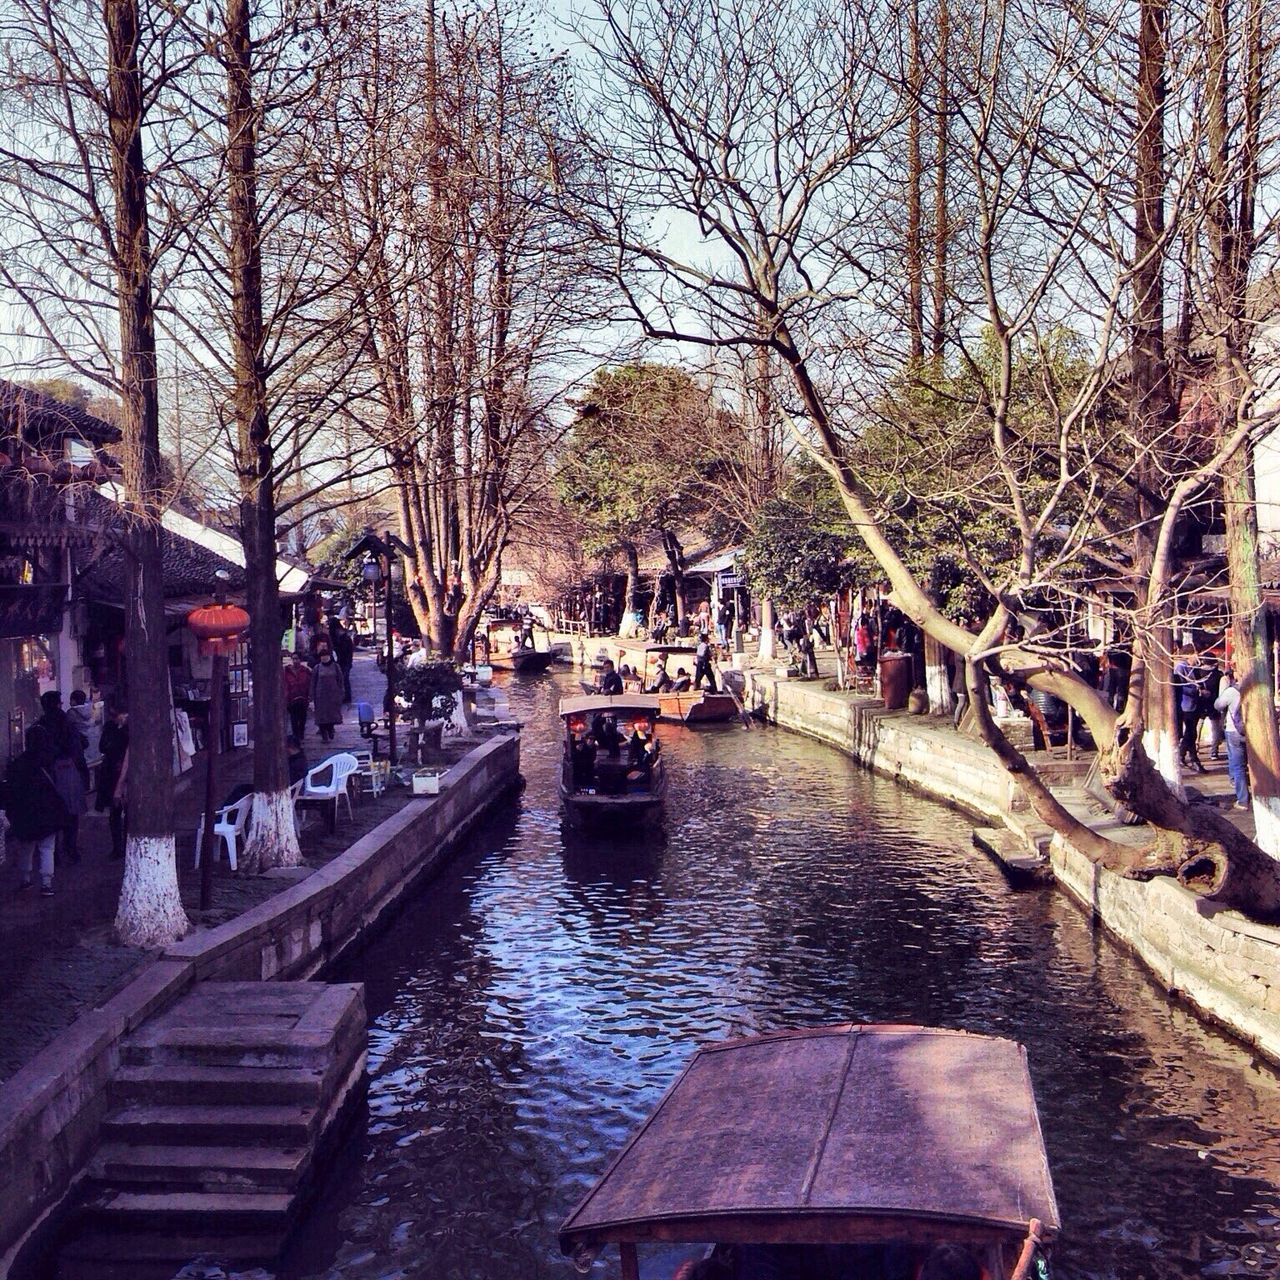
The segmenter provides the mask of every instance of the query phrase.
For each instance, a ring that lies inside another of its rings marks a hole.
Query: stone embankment
[[[101,1007],[87,1013],[0,1087],[0,1246],[0,1277],[7,1276],[17,1254],[41,1218],[57,1207],[88,1170],[113,1099],[112,1085],[140,1028],[173,1007],[197,982],[296,981],[313,978],[366,935],[401,896],[444,861],[491,805],[508,795],[519,782],[519,737],[505,733],[479,745],[443,775],[440,795],[409,803],[330,862],[226,924],[199,932],[159,953],[137,978]]]
[[[886,712],[879,701],[858,699],[808,683],[752,672],[748,684],[748,703],[772,722],[831,744],[867,767],[1013,833],[1029,854],[1046,853],[1054,878],[1113,938],[1132,951],[1164,989],[1186,1000],[1197,1012],[1251,1045],[1273,1063],[1280,1063],[1280,928],[1253,923],[1236,912],[1215,908],[1168,877],[1136,882],[1099,867],[1075,847],[1049,832],[1029,815],[1014,782],[986,747],[963,736],[942,720]],[[1081,820],[1115,838],[1136,842],[1142,835],[1094,812],[1081,788],[1080,766],[1051,761],[1043,768],[1055,792]]]

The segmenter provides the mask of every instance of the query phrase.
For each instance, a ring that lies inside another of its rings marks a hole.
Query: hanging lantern
[[[188,616],[187,624],[199,639],[199,652],[205,656],[228,656],[234,653],[242,635],[249,625],[249,616],[245,610],[237,606],[224,603],[212,603],[195,608]]]

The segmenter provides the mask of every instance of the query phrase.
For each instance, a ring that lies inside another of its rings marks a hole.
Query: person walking
[[[53,753],[52,776],[66,811],[66,821],[59,835],[59,856],[67,864],[79,864],[78,836],[80,818],[89,809],[86,796],[89,783],[89,773],[85,757],[86,740],[75,727],[62,707],[60,693],[54,689],[41,694],[42,714],[33,727],[41,727],[49,736]]]
[[[110,860],[124,860],[127,829],[124,786],[129,737],[127,709],[117,701],[111,705],[100,739],[101,762],[98,768],[95,810],[107,813],[111,842]]]
[[[1235,809],[1248,810],[1250,806],[1247,765],[1247,753],[1240,691],[1236,684],[1232,671],[1228,668],[1223,679],[1223,686],[1215,702],[1215,708],[1222,716],[1228,771],[1235,793]]]
[[[335,725],[343,721],[344,686],[341,671],[334,659],[332,651],[327,645],[320,648],[318,661],[312,673],[311,696],[315,719],[322,741],[333,742]]]
[[[36,722],[27,730],[23,751],[11,763],[4,785],[4,805],[10,826],[9,838],[17,843],[17,861],[20,875],[19,890],[29,889],[33,883],[33,863],[39,876],[41,896],[52,896],[57,834],[66,827],[69,815],[54,778],[55,745],[46,728]]]
[[[1179,745],[1180,763],[1194,767],[1197,772],[1203,774],[1207,771],[1198,756],[1198,740],[1202,704],[1201,699],[1205,681],[1203,673],[1198,666],[1193,663],[1194,651],[1188,647],[1174,667],[1173,672],[1179,717],[1180,741]]]
[[[717,693],[717,686],[715,677],[712,667],[712,644],[708,633],[702,632],[699,637],[695,652],[695,669],[693,677],[693,685],[695,689],[701,687],[704,679],[707,683],[707,691],[711,693]]]
[[[1210,732],[1209,746],[1211,759],[1215,761],[1220,760],[1220,749],[1224,741],[1223,715],[1216,709],[1216,701],[1221,691],[1223,672],[1216,656],[1208,653],[1205,658],[1203,667],[1204,681],[1201,698],[1201,715],[1208,724]]]
[[[302,651],[294,650],[283,672],[286,707],[290,722],[291,736],[300,743],[304,736],[312,688],[312,670],[304,663]]]
[[[354,657],[354,642],[350,631],[343,626],[338,616],[334,615],[330,618],[329,628],[333,653],[342,676],[344,688],[344,705],[352,702],[351,673]]]

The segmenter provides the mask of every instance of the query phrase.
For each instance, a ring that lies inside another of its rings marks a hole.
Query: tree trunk
[[[235,381],[234,402],[237,430],[237,467],[241,490],[240,526],[246,562],[253,689],[254,765],[254,804],[243,858],[246,871],[301,864],[302,859],[289,792],[281,647],[282,625],[276,563],[275,460],[268,416],[266,376],[263,364],[263,313],[260,223],[256,185],[257,108],[253,98],[251,14],[248,0],[228,0],[226,11],[227,133],[226,150],[232,342]]]
[[[1214,276],[1213,300],[1219,331],[1215,347],[1214,393],[1219,442],[1234,433],[1246,386],[1239,370],[1249,362],[1248,283],[1254,248],[1254,208],[1263,89],[1260,77],[1263,59],[1260,6],[1247,0],[1245,22],[1233,24],[1242,34],[1243,75],[1233,76],[1230,43],[1233,29],[1228,0],[1211,0],[1208,18],[1204,117],[1208,134],[1208,188],[1206,207]],[[1258,561],[1258,535],[1252,447],[1246,442],[1227,460],[1222,474],[1231,606],[1232,663],[1241,693],[1257,844],[1273,858],[1280,857],[1280,741],[1272,705],[1274,684]],[[1241,128],[1233,129],[1232,104],[1240,102]]]
[[[776,655],[775,612],[772,599],[766,597],[761,606],[761,626],[758,649],[758,656],[761,661],[772,662]]]
[[[907,281],[907,313],[911,360],[917,363],[924,357],[923,256],[922,195],[923,175],[921,143],[924,78],[920,25],[920,0],[910,0],[908,12],[908,60],[907,174],[905,249],[904,255]]]
[[[638,548],[634,542],[623,540],[619,544],[626,558],[627,569],[624,593],[624,611],[628,618],[633,617],[638,608],[638,598],[640,573]]]
[[[123,408],[122,457],[129,563],[125,605],[125,636],[130,725],[127,788],[129,824],[123,881],[114,928],[121,943],[148,947],[163,946],[181,937],[190,927],[178,890],[173,829],[173,737],[164,607],[160,531],[163,503],[151,258],[142,134],[144,99],[139,57],[139,15],[136,0],[104,0],[111,183],[115,209],[116,278],[120,333],[120,373]]]
[[[675,533],[663,527],[661,535],[672,577],[672,586],[676,607],[676,621],[678,635],[686,635],[687,611],[684,550]]]
[[[1175,417],[1165,347],[1164,249],[1166,184],[1164,134],[1166,0],[1140,0],[1139,13],[1134,190],[1134,293],[1131,332],[1130,427],[1138,452],[1135,474],[1138,491],[1139,523],[1135,533],[1134,597],[1147,603],[1139,612],[1133,667],[1143,687],[1143,698],[1132,697],[1126,708],[1126,722],[1143,727],[1147,754],[1174,794],[1182,795],[1171,667],[1172,634],[1169,628],[1170,604],[1163,591],[1168,567],[1155,562],[1157,534],[1164,511],[1165,470],[1158,454]]]
[[[948,263],[950,223],[948,190],[950,90],[949,80],[950,34],[949,0],[939,0],[937,26],[937,55],[934,61],[938,80],[935,116],[935,164],[933,210],[933,234],[931,352],[937,375],[941,376],[946,342],[946,311],[948,292]]]

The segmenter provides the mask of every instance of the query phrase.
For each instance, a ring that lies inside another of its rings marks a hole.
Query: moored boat
[[[519,620],[495,619],[488,622],[483,631],[476,639],[480,658],[494,669],[505,669],[527,674],[546,671],[555,659],[555,652],[549,648],[541,650],[537,649],[532,626],[524,626]]]
[[[560,700],[559,713],[564,729],[564,747],[561,765],[560,792],[567,818],[578,827],[610,825],[621,828],[651,825],[661,819],[667,779],[655,728],[662,711],[654,695],[628,694],[613,696],[586,694]]]
[[[1047,1252],[1060,1224],[1024,1050],[1013,1041],[961,1031],[894,1025],[843,1025],[785,1032],[703,1046],[560,1229],[560,1248],[582,1270],[608,1244],[620,1246],[622,1280],[639,1280],[638,1246],[650,1242],[713,1246],[702,1271],[730,1280],[769,1276],[830,1280],[908,1280],[981,1276],[985,1280],[1047,1280]]]
[[[664,719],[690,725],[729,721],[740,714],[741,706],[733,694],[723,689],[713,692],[705,689],[690,688],[678,691],[669,690],[658,693]],[[652,643],[646,645],[644,651],[643,684],[646,689],[653,689],[658,680],[659,666],[664,666],[669,677],[676,680],[681,670],[690,678],[696,667],[696,649],[686,645],[671,645]]]

